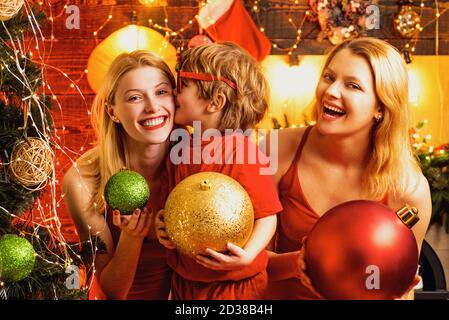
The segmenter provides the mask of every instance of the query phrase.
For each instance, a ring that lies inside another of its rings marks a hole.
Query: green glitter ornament
[[[131,215],[136,208],[143,209],[148,201],[150,196],[149,187],[144,177],[135,171],[129,170],[123,170],[111,176],[106,185],[104,193],[105,199],[110,208],[114,210],[118,209],[122,215]]]
[[[31,243],[26,239],[13,234],[5,234],[0,239],[0,279],[4,281],[16,282],[26,278],[33,270],[35,262],[35,251]]]

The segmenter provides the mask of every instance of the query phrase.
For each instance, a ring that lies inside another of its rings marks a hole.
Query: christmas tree
[[[52,100],[45,90],[45,63],[38,58],[34,59],[30,49],[31,45],[37,52],[37,56],[41,57],[39,48],[43,46],[43,42],[40,25],[45,19],[45,14],[22,0],[8,1],[0,0],[0,192],[0,299],[73,299],[86,297],[86,289],[80,286],[82,275],[91,271],[84,266],[92,264],[92,254],[94,245],[67,244],[60,230],[60,223],[56,212],[54,155],[57,145],[51,116]]]

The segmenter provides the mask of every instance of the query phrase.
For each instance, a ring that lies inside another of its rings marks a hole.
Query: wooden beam
[[[198,33],[198,26],[194,17],[198,12],[198,5],[196,1],[168,1],[169,7],[148,7],[138,4],[131,5],[128,1],[117,1],[112,6],[110,1],[80,1],[79,7],[80,11],[80,29],[68,30],[65,25],[66,13],[54,19],[53,28],[53,33],[58,40],[70,39],[78,47],[77,43],[94,39],[93,33],[107,20],[109,13],[113,16],[112,20],[105,24],[103,29],[99,31],[97,36],[99,41],[129,23],[129,15],[134,9],[137,13],[137,24],[148,26],[149,19],[160,25],[164,25],[164,18],[168,17],[168,26],[175,31],[186,28],[183,34],[185,42]],[[298,27],[308,8],[308,1],[300,0],[296,6],[293,1],[277,0],[275,1],[259,1],[260,13],[256,16],[249,7],[251,1],[247,1],[248,10],[256,21],[265,28],[265,33],[270,40],[281,47],[291,47],[294,43],[298,32],[287,20],[291,17]],[[400,48],[409,40],[402,37],[394,28],[393,21],[398,9],[395,1],[381,1],[379,6],[380,12],[380,29],[368,31],[367,35],[387,40],[396,47]],[[419,34],[415,54],[420,55],[435,55],[436,27],[434,1],[425,1],[422,16],[422,24],[426,28]],[[306,21],[302,29],[302,39],[295,53],[302,54],[323,54],[333,46],[326,39],[321,43],[314,43],[320,30],[318,23]],[[440,42],[440,54],[449,54],[447,43],[449,39],[449,9],[449,2],[440,2],[441,15],[439,21],[438,37]],[[273,47],[271,54],[287,54],[283,50]],[[48,24],[45,29],[49,35],[52,26]],[[415,7],[416,12],[420,12],[421,8]],[[62,2],[59,9],[63,10]]]

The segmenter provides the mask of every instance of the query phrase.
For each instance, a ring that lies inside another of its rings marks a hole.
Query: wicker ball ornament
[[[53,153],[47,142],[39,138],[29,138],[26,140],[19,140],[15,145],[11,154],[11,162],[9,166],[9,174],[13,180],[27,188],[31,188],[34,190],[42,189],[45,185],[53,170]]]
[[[208,248],[221,252],[227,251],[227,243],[230,242],[242,248],[248,240],[252,232],[254,221],[254,212],[250,197],[244,188],[235,180],[223,174],[211,172],[202,172],[190,176],[180,182],[171,192],[166,202],[164,219],[168,235],[180,252],[193,258],[198,254],[202,253]]]
[[[19,12],[22,7],[24,3],[24,0],[0,0],[0,20],[2,21],[6,21],[12,18]]]

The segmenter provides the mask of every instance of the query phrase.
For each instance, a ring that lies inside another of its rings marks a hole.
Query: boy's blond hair
[[[192,80],[197,84],[199,98],[213,101],[218,98],[218,93],[223,93],[226,97],[226,103],[223,109],[222,120],[218,129],[222,131],[225,129],[246,129],[255,127],[263,118],[268,109],[268,105],[269,87],[260,67],[254,58],[243,49],[237,45],[231,42],[223,42],[204,45],[189,49],[183,52],[182,57],[182,71],[208,74],[219,77],[223,77],[235,83],[237,88],[233,89],[225,83],[221,81],[210,81]]]

